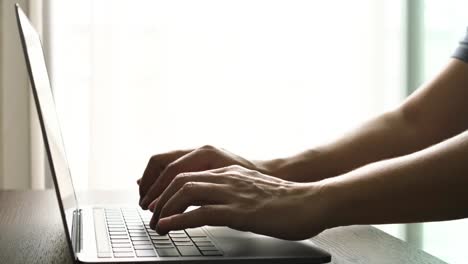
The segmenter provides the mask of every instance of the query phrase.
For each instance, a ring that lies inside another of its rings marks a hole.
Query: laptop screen
[[[61,202],[62,210],[77,209],[78,205],[66,156],[62,137],[54,100],[46,66],[41,42],[38,34],[32,26],[28,19],[18,5],[16,8],[17,12],[18,24],[30,78],[32,88],[37,110],[40,121],[43,137],[57,194]]]

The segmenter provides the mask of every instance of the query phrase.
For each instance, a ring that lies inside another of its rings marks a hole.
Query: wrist
[[[299,200],[301,200],[299,207],[294,210],[301,212],[301,219],[298,223],[304,232],[306,232],[308,237],[312,237],[325,230],[340,226],[338,222],[338,214],[335,208],[337,207],[337,202],[330,187],[326,181],[318,181],[320,182],[300,183],[294,183],[297,187],[297,193],[301,194]],[[297,199],[294,204],[298,204]]]
[[[319,200],[323,205],[323,214],[326,218],[326,229],[342,226],[351,225],[347,221],[346,213],[348,215],[349,206],[344,198],[346,190],[343,190],[341,187],[340,181],[335,178],[328,178],[315,183],[319,189]]]
[[[285,158],[257,161],[255,162],[260,172],[286,180],[297,182],[311,182],[320,180],[332,176],[336,176],[329,173],[329,158],[327,152],[320,148],[314,148],[295,155]]]

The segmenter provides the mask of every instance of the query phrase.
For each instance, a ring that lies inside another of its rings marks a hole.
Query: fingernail
[[[154,210],[159,200],[159,198],[156,198],[153,202],[152,201],[148,207],[148,209],[152,212],[154,212]]]
[[[148,203],[147,199],[148,200],[146,197],[142,199],[140,203],[140,205],[143,209],[147,209],[147,201]]]

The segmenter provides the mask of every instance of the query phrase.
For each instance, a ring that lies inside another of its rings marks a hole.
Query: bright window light
[[[369,117],[395,106],[404,97],[403,74],[402,1],[367,0],[353,1],[338,0],[328,1],[243,0],[229,1],[210,0],[196,1],[87,1],[74,2],[52,1],[52,78],[74,180],[79,188],[113,189],[118,188],[136,188],[135,180],[142,174],[150,155],[175,149],[193,148],[210,143],[252,159],[282,157],[321,144],[343,133]]]

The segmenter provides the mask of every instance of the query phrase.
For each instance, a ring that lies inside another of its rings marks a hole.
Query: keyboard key
[[[149,238],[145,236],[146,237],[131,237],[132,241],[149,241]]]
[[[153,249],[154,247],[154,246],[150,244],[146,244],[144,245],[134,245],[134,248],[139,250],[142,249]]]
[[[129,230],[128,232],[131,234],[145,234],[147,233],[143,230],[144,231],[138,230]]]
[[[134,257],[134,256],[133,252],[116,252],[115,254],[114,252],[114,257],[119,258],[123,258]]]
[[[126,239],[129,237],[126,235],[116,235],[110,234],[111,239]]]
[[[135,252],[138,258],[139,257],[155,257],[157,256],[155,251],[152,249],[150,250],[135,250]]]
[[[188,237],[185,233],[183,234],[170,234],[168,235],[172,238],[186,238]]]
[[[186,238],[173,238],[171,239],[175,242],[191,242],[191,241],[188,237]]]
[[[151,243],[148,239],[147,241],[133,241],[133,245],[144,245],[146,244],[151,245]]]
[[[127,229],[132,230],[143,229],[142,233],[143,231],[144,233],[144,226],[140,225],[137,225],[127,224]]]
[[[172,241],[168,238],[150,238],[154,241],[152,242],[169,242]]]
[[[110,232],[121,232],[126,233],[126,229],[125,226],[121,227],[110,227],[109,225],[108,230]]]
[[[222,254],[219,250],[215,250],[203,251],[202,249],[202,254],[205,256],[222,256]]]
[[[158,249],[158,247],[156,250],[159,256],[162,257],[175,257],[179,256],[179,255],[178,251],[174,248],[162,248]]]
[[[170,242],[157,242],[153,244],[157,247],[159,246],[163,246],[172,245],[170,246],[174,245]]]
[[[104,217],[109,221],[114,220],[123,220],[123,219],[120,215],[116,214],[109,215],[109,214]]]
[[[172,244],[160,244],[156,245],[157,244],[153,245],[156,247],[154,248],[174,248],[174,245]]]
[[[155,237],[151,237],[151,240],[158,242],[161,241],[159,242],[170,241],[168,242],[172,241],[168,238],[160,237],[153,238]]]
[[[193,245],[192,242],[175,242],[173,243],[177,246],[191,246]]]
[[[128,243],[131,241],[128,239],[112,239],[111,237],[111,242],[112,244],[123,243]]]
[[[198,246],[198,249],[202,251],[214,251],[218,249],[213,245],[208,245],[210,246]]]
[[[177,247],[177,248],[182,256],[201,256],[201,254],[195,246],[179,246],[181,247]]]
[[[153,239],[168,239],[170,238],[166,235],[162,236],[158,235],[154,235],[150,234],[150,237]]]
[[[199,242],[195,242],[196,245],[199,246],[214,246],[211,241],[203,241]]]
[[[124,219],[121,217],[106,217],[107,222],[109,223],[116,222],[120,223],[121,222],[122,222],[122,224]]]
[[[108,220],[107,225],[110,228],[125,228],[125,223],[123,222],[109,222]]]
[[[124,248],[131,247],[131,244],[129,243],[120,243],[118,244],[112,244],[112,247],[113,249],[118,248]]]
[[[138,231],[136,230],[143,232],[144,232],[144,229],[141,227],[129,227],[126,229],[131,230]]]
[[[194,237],[191,239],[195,242],[211,242],[209,238],[205,237]]]
[[[113,252],[133,252],[132,248],[130,247],[126,247],[122,248],[113,248]]]
[[[130,233],[130,236],[133,237],[148,237],[146,233],[140,232],[136,232],[134,233]]]
[[[141,220],[125,220],[125,221],[128,227],[129,226],[140,226],[142,229],[144,225],[141,222]]]
[[[190,237],[206,237],[206,235],[204,231],[200,228],[195,228],[191,229],[187,229],[185,230]]]
[[[127,233],[125,232],[110,232],[108,233],[112,236],[113,235],[127,235]]]
[[[171,231],[170,230],[169,235],[174,234],[184,234],[186,233],[182,230],[173,230],[175,231]]]
[[[126,229],[124,228],[119,228],[121,227],[117,228],[110,227],[108,228],[109,232],[126,232]]]

